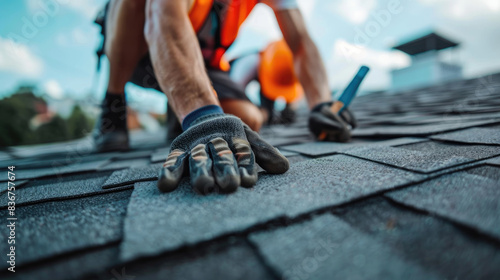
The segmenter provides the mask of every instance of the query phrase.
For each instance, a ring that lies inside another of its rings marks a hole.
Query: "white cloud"
[[[61,7],[64,7],[80,13],[84,16],[90,19],[94,19],[97,13],[102,7],[103,1],[99,0],[81,0],[77,1],[73,0],[25,0],[29,11],[33,14],[39,11],[45,11],[49,10],[52,12],[48,14],[54,17]]]
[[[410,58],[405,54],[398,51],[384,51],[371,49],[365,46],[352,44],[342,39],[338,39],[334,45],[334,60],[338,62],[345,62],[361,64],[365,64],[369,66],[373,66],[385,69],[392,69],[405,67],[410,64]]]
[[[61,99],[64,95],[63,89],[61,87],[59,83],[55,80],[50,80],[43,84],[43,90],[51,97],[55,99]]]
[[[395,51],[385,51],[373,49],[363,46],[352,44],[342,39],[337,39],[332,50],[332,59],[326,62],[329,78],[330,85],[336,89],[343,89],[350,81],[361,65],[366,65],[370,67],[371,71],[362,85],[361,91],[368,89],[385,89],[391,83],[390,70],[397,68],[405,67],[410,64],[410,58],[405,54]]]
[[[41,59],[31,52],[31,51],[27,46],[20,43],[15,42],[14,40],[0,37],[0,71],[12,72],[23,75],[30,78],[38,77],[42,73],[43,67],[43,63]]]
[[[368,18],[370,14],[375,8],[377,4],[377,0],[342,0],[339,2],[335,2],[331,7],[333,11],[346,19],[350,22],[356,24],[361,24],[365,22]]]
[[[313,11],[316,4],[316,0],[298,0],[297,2],[301,11],[301,12],[306,20],[306,21],[310,20],[313,14]]]
[[[487,16],[498,16],[500,13],[500,1],[496,0],[477,0],[473,1],[467,0],[420,0],[420,2],[426,5],[436,8],[438,12],[447,17],[460,20],[472,20],[480,18]]]

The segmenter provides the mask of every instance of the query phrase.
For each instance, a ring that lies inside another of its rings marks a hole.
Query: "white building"
[[[397,90],[428,86],[448,81],[457,80],[462,79],[462,66],[454,60],[447,59],[446,55],[454,55],[453,50],[457,48],[459,44],[443,37],[433,32],[405,42],[392,48],[405,52],[411,56],[411,65],[406,68],[391,71],[392,77],[392,81],[391,90]]]

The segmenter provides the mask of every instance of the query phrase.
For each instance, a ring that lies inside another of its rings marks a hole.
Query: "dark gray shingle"
[[[292,217],[321,208],[342,204],[372,194],[421,180],[425,176],[406,171],[392,168],[379,164],[341,155],[305,161],[292,165],[289,171],[282,175],[261,175],[257,185],[252,189],[239,188],[236,193],[229,195],[216,195],[202,196],[195,193],[185,180],[176,191],[166,194],[159,193],[155,182],[137,183],[128,208],[128,213],[125,223],[125,238],[122,244],[122,258],[128,260],[144,255],[155,255],[163,251],[172,250],[182,246],[212,239],[221,235],[244,230],[254,225],[284,216]]]
[[[283,279],[440,279],[417,264],[401,259],[390,250],[369,236],[360,232],[341,220],[328,214],[318,217],[314,217],[312,221],[307,221],[303,223],[272,231],[255,233],[250,235],[250,240],[256,245],[268,264],[277,270]]]

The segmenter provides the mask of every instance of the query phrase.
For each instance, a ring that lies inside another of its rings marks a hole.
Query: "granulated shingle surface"
[[[119,240],[122,236],[122,223],[125,216],[131,190],[126,190],[97,196],[31,205],[16,208],[16,218],[18,216],[16,240],[20,243],[17,247],[17,256],[16,263],[18,267],[41,258],[46,258],[76,250],[102,245]],[[0,237],[0,248],[2,252],[7,252],[7,236],[3,234]],[[8,211],[2,210],[0,214],[1,219],[6,221]],[[1,269],[7,267],[7,263],[2,260]],[[2,259],[7,258],[2,254]]]
[[[351,149],[343,152],[347,154],[382,163],[392,165],[397,167],[420,172],[427,173],[454,166],[474,161],[475,159],[452,155],[445,157],[438,153],[420,151],[416,151],[399,148],[387,147],[377,147],[373,148],[365,148]]]
[[[358,147],[383,146],[397,146],[406,144],[422,142],[428,140],[424,138],[413,138],[409,137],[407,138],[398,138],[384,141],[368,143],[343,143],[321,142],[317,142],[294,145],[284,146],[282,148],[283,150],[295,152],[310,156],[324,156],[333,154],[337,153],[341,153],[347,150]]]
[[[436,140],[447,141],[451,141],[464,143],[481,144],[489,144],[500,145],[500,129],[490,128],[472,128],[464,130],[449,133],[432,136],[431,138]]]
[[[253,225],[284,216],[293,217],[312,210],[344,203],[372,194],[421,180],[425,177],[408,171],[395,169],[375,163],[341,155],[321,159],[309,160],[292,165],[289,171],[282,175],[262,175],[254,189],[239,188],[237,192],[228,196],[215,195],[201,196],[195,193],[185,180],[176,191],[163,195],[157,190],[156,181],[136,184],[128,209],[128,213],[125,223],[125,238],[122,244],[122,257],[127,260],[143,255],[152,255],[164,250],[168,250],[210,239],[225,234],[243,230]]]
[[[381,243],[383,247],[391,250],[394,256],[426,268],[430,271],[439,275],[443,279],[496,279],[500,277],[500,247],[492,245],[481,237],[477,237],[456,227],[438,218],[416,213],[408,209],[403,209],[378,198],[354,206],[345,208],[337,215],[352,227],[368,235]]]
[[[102,172],[98,173],[91,173],[69,176],[62,178],[41,179],[36,181],[31,182],[25,186],[19,187],[18,183],[15,193],[17,197],[16,202],[18,206],[35,203],[43,201],[67,199],[82,196],[89,196],[106,192],[106,191],[101,188],[102,183],[108,178],[111,173],[109,172]],[[0,196],[0,208],[7,208],[7,193],[2,193]]]
[[[133,184],[135,182],[150,180],[154,180],[158,178],[159,170],[162,164],[154,164],[143,167],[126,169],[113,172],[107,179],[102,186],[104,189],[117,187],[129,184]]]
[[[250,239],[257,247],[268,263],[279,271],[279,276],[283,279],[440,279],[436,275],[411,262],[402,259],[397,256],[388,248],[379,243],[374,239],[353,228],[343,221],[328,214],[325,214],[312,220],[285,228],[267,232],[261,232],[250,235]]]
[[[392,192],[385,195],[400,203],[433,213],[470,227],[496,238],[500,241],[500,229],[499,225],[500,221],[500,189],[497,181],[484,177],[461,172],[461,173],[447,175],[398,191]]]
[[[291,169],[283,175],[270,175],[260,169],[258,184],[252,189],[238,189],[237,193],[202,196],[195,193],[184,179],[177,191],[161,195],[156,188],[157,174],[169,151],[165,144],[165,131],[130,131],[130,150],[121,152],[96,153],[90,137],[69,142],[4,148],[0,152],[0,180],[5,183],[0,192],[0,205],[6,206],[7,166],[16,165],[16,236],[18,241],[15,279],[209,279],[279,279],[289,270],[296,279],[389,279],[393,278],[444,279],[496,279],[500,277],[499,186],[500,149],[495,140],[500,128],[500,74],[395,93],[381,92],[358,96],[349,107],[359,121],[349,144],[315,142],[308,128],[309,107],[299,105],[296,122],[263,127],[259,135],[284,153],[291,163]],[[339,254],[332,254],[325,263],[323,251],[315,251],[317,242],[331,236],[337,238]],[[0,234],[0,279],[11,279],[14,275],[6,270],[7,235]],[[7,210],[0,209],[0,219],[6,221]]]

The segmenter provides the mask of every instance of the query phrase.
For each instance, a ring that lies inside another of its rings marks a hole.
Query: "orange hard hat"
[[[262,93],[271,100],[275,100],[279,97],[283,97],[288,104],[302,97],[304,93],[303,89],[295,74],[293,59],[293,55],[285,40],[281,40],[269,44],[265,50],[261,54],[261,61],[259,69],[259,77]]]

